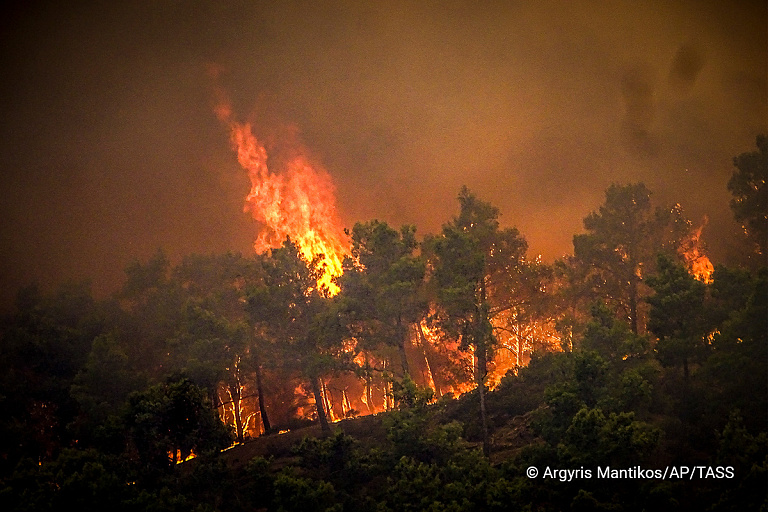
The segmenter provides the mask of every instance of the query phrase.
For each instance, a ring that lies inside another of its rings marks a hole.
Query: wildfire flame
[[[311,163],[302,153],[290,159],[276,171],[268,166],[268,156],[265,148],[254,135],[251,124],[233,121],[233,111],[223,94],[219,94],[219,102],[214,110],[220,121],[227,124],[231,134],[231,141],[241,167],[247,171],[251,184],[251,189],[245,200],[244,212],[249,212],[260,228],[253,243],[257,254],[280,246],[288,236],[299,246],[303,256],[310,262],[319,256],[324,267],[324,273],[318,284],[327,289],[329,294],[335,295],[339,289],[332,279],[342,274],[342,260],[348,249],[335,209],[335,191],[330,175],[323,169]]]
[[[679,251],[690,273],[697,279],[705,283],[711,283],[714,270],[713,265],[709,259],[703,251],[701,239],[702,232],[709,219],[705,216],[700,226],[689,235],[681,244]]]
[[[551,352],[561,351],[561,335],[557,332],[553,320],[525,321],[519,321],[515,312],[506,312],[497,316],[493,322],[498,343],[495,353],[490,365],[487,386],[492,390],[498,386],[509,370],[516,374],[521,367],[527,366],[534,352],[540,350]]]
[[[311,162],[303,148],[292,147],[293,157],[270,159],[265,145],[256,137],[251,123],[237,121],[230,103],[222,89],[217,87],[215,91],[217,100],[214,110],[217,117],[229,130],[231,143],[239,164],[247,172],[251,186],[243,206],[258,226],[253,245],[257,253],[279,247],[288,236],[296,243],[304,257],[310,261],[320,257],[325,272],[317,283],[333,296],[340,290],[332,280],[342,274],[342,260],[349,251],[349,244],[337,219],[335,191],[330,175],[321,167]],[[475,388],[472,372],[474,354],[460,349],[457,340],[444,340],[423,321],[413,326],[407,349],[411,369],[418,384],[433,389],[437,397],[447,393],[462,394]],[[321,381],[321,405],[331,422],[345,417],[378,412],[394,408],[391,361],[388,356],[378,357],[359,351],[359,363],[373,371],[366,381],[351,375],[328,376]],[[489,364],[488,388],[493,389],[507,372],[526,365],[535,344],[556,346],[559,339],[550,325],[530,324],[506,329],[501,348]],[[261,433],[254,404],[245,402],[248,395],[238,381],[236,393],[224,386],[220,389],[227,400],[222,400],[221,415],[253,436]],[[296,412],[299,417],[310,417],[313,413],[313,399],[297,407]],[[302,382],[293,389],[294,396],[308,396]],[[215,79],[221,71],[213,65],[209,70]],[[697,250],[700,230],[692,247]],[[346,348],[354,353],[354,343]]]

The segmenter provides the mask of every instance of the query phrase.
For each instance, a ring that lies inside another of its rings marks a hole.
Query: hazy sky
[[[0,25],[1,106],[0,299],[6,304],[20,284],[90,278],[99,294],[118,286],[126,264],[162,248],[175,260],[191,252],[249,251],[253,227],[241,208],[250,184],[231,151],[228,134],[213,114],[212,83],[207,70],[213,63],[224,70],[220,79],[241,119],[254,121],[259,136],[269,139],[295,125],[304,144],[331,174],[336,185],[339,215],[346,226],[376,218],[395,224],[415,223],[420,234],[437,231],[457,210],[456,196],[462,183],[501,209],[503,225],[516,225],[529,241],[529,253],[550,260],[572,251],[572,235],[581,231],[583,218],[603,201],[605,188],[611,183],[646,182],[657,204],[679,202],[695,223],[708,214],[710,222],[705,234],[715,261],[730,257],[736,249],[729,239],[734,229],[726,185],[735,155],[755,149],[755,135],[768,132],[768,48],[766,2],[645,1],[463,2],[248,2],[146,0],[126,2],[12,2],[3,4]]]

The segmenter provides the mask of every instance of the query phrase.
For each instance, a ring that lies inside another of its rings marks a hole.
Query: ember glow
[[[279,247],[288,236],[298,245],[304,257],[310,262],[319,257],[324,267],[324,273],[318,284],[326,288],[331,295],[335,295],[339,289],[332,280],[342,274],[342,260],[348,249],[336,212],[335,190],[329,174],[323,169],[315,165],[300,151],[277,170],[270,169],[266,150],[253,133],[251,124],[233,121],[232,109],[227,102],[221,101],[214,109],[219,119],[229,125],[233,149],[237,151],[238,162],[248,174],[252,186],[245,202],[244,211],[249,212],[259,228],[253,246],[257,253]]]
[[[531,321],[522,322],[518,320],[516,315],[512,313],[505,313],[496,318],[494,323],[495,331],[499,343],[491,364],[487,384],[490,389],[495,389],[509,370],[516,374],[521,367],[527,366],[533,353],[537,351],[547,351],[552,352],[561,350],[561,337],[555,328],[554,321],[543,322]]]

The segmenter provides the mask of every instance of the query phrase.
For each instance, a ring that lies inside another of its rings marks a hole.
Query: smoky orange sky
[[[737,229],[728,206],[727,184],[735,155],[755,149],[755,136],[768,131],[768,48],[766,2],[647,1],[461,2],[284,2],[140,1],[124,2],[4,2],[0,19],[0,64],[2,71],[0,162],[2,177],[0,260],[3,305],[11,302],[17,288],[34,280],[46,285],[88,277],[99,295],[117,289],[127,264],[163,248],[174,261],[189,253],[249,252],[254,230],[242,204],[250,186],[231,149],[227,133],[215,116],[209,67],[215,64],[238,117],[253,121],[260,138],[278,141],[287,134],[300,140],[330,174],[336,186],[338,212],[345,226],[376,218],[394,224],[416,224],[419,234],[437,231],[457,210],[456,196],[462,183],[501,209],[503,225],[517,226],[529,242],[529,254],[550,261],[572,251],[572,235],[582,231],[582,219],[602,202],[608,184],[643,181],[653,191],[655,204],[680,202],[693,222],[710,217],[704,236],[714,262],[738,258]]]

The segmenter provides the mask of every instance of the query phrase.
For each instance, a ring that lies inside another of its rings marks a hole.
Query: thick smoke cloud
[[[516,225],[529,240],[530,252],[550,260],[571,251],[571,236],[581,230],[581,219],[601,203],[606,185],[644,180],[658,203],[680,202],[692,219],[711,218],[704,234],[716,262],[737,256],[740,247],[724,243],[736,230],[727,203],[733,156],[753,149],[756,134],[768,131],[766,5],[760,2],[490,2],[353,2],[313,3],[197,2],[65,3],[15,3],[1,17],[0,163],[4,196],[1,204],[0,271],[6,304],[17,286],[35,279],[45,283],[89,276],[101,294],[118,286],[124,266],[134,258],[145,259],[161,246],[175,259],[189,252],[249,251],[252,227],[241,206],[249,184],[231,152],[227,134],[214,116],[211,79],[206,71],[214,63],[240,117],[250,117],[265,141],[293,133],[332,174],[344,223],[379,218],[394,224],[415,223],[421,233],[436,231],[456,210],[456,194],[463,183],[502,209],[504,224]]]

